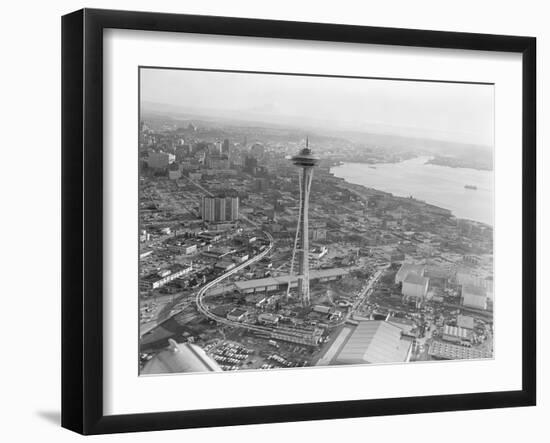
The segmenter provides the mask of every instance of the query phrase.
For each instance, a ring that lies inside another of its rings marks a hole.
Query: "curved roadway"
[[[204,298],[207,291],[230,276],[241,270],[251,264],[260,260],[268,254],[273,248],[274,244],[274,240],[269,232],[263,231],[269,240],[269,246],[262,252],[236,267],[204,285],[197,293],[196,298],[196,304],[198,311],[210,319],[227,326],[244,328],[260,332],[271,333],[274,328],[265,326],[254,325],[228,319],[217,315],[211,312],[204,303]],[[363,289],[360,296],[343,320],[331,326],[331,329],[342,325],[350,318],[352,313],[364,302],[365,297],[371,290],[374,285],[382,275],[382,270],[379,270]]]
[[[204,285],[197,293],[196,298],[196,304],[197,308],[202,314],[211,319],[228,326],[237,327],[242,327],[260,332],[271,332],[272,328],[256,325],[252,325],[235,321],[216,315],[210,311],[208,309],[204,303],[203,299],[207,291],[230,276],[250,265],[260,260],[268,254],[273,248],[274,244],[274,240],[270,233],[266,231],[263,231],[269,240],[269,245],[266,249],[245,262]]]

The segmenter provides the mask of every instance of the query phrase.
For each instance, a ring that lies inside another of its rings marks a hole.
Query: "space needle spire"
[[[320,159],[313,154],[309,148],[309,140],[306,136],[306,147],[302,149],[299,153],[291,158],[293,164],[301,168],[299,175],[300,198],[298,223],[294,248],[291,266],[291,274],[293,270],[294,257],[298,252],[298,292],[303,306],[308,306],[310,302],[309,273],[309,228],[308,223],[309,199],[314,167]]]

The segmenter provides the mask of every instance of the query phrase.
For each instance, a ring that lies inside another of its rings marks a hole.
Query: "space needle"
[[[303,306],[309,306],[310,302],[309,273],[309,237],[308,222],[309,198],[313,174],[313,169],[320,159],[313,155],[309,146],[308,138],[306,136],[306,147],[302,149],[299,153],[291,158],[292,163],[301,168],[299,176],[300,201],[298,222],[291,264],[291,273],[292,275],[296,253],[298,252],[298,292]],[[290,291],[290,281],[289,283],[288,291]]]

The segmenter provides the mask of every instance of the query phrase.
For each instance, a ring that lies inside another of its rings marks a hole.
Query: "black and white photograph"
[[[139,266],[139,375],[143,376],[203,372],[277,370],[302,370],[325,366],[433,363],[442,361],[494,359],[496,336],[493,320],[497,297],[493,289],[494,170],[494,113],[495,89],[493,83],[341,76],[276,72],[225,71],[178,67],[141,66],[138,70],[139,130]]]
[[[3,169],[2,173],[3,339],[1,389],[3,404],[2,442],[74,443],[92,435],[93,442],[173,443],[325,443],[356,442],[456,443],[544,441],[550,417],[549,340],[550,279],[545,278],[550,265],[550,156],[542,144],[550,117],[550,89],[542,83],[550,77],[550,29],[544,3],[464,0],[453,5],[436,0],[361,2],[215,0],[188,2],[134,0],[29,2],[6,2],[2,28]]]

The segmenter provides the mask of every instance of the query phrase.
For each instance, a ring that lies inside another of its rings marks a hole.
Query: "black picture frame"
[[[82,434],[95,434],[342,418],[525,406],[536,405],[536,131],[536,38],[526,37],[416,30],[207,16],[83,9],[64,16],[62,20],[62,426]],[[522,118],[523,197],[522,270],[522,389],[514,391],[480,393],[280,405],[106,416],[103,412],[103,302],[102,297],[103,269],[103,150],[102,146],[103,128],[103,31],[107,28],[306,40],[509,52],[522,54],[523,77]]]

